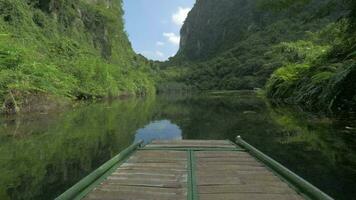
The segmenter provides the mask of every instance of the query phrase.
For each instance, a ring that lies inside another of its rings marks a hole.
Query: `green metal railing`
[[[96,182],[98,183],[102,182],[100,180],[106,177],[105,175],[107,174],[111,174],[110,172],[116,169],[119,164],[123,161],[142,145],[143,141],[134,144],[130,146],[114,157],[105,163],[100,167],[91,173],[87,176],[54,200],[65,200],[80,199],[85,196],[87,192],[85,191],[90,191],[92,185],[94,186]]]
[[[278,174],[303,194],[312,199],[319,200],[333,200],[333,198],[329,196],[308,182],[279,163],[273,159],[263,153],[245,141],[239,136],[236,139],[237,143],[247,150],[250,154],[254,156]]]

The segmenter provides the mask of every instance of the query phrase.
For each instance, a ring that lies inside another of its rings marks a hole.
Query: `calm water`
[[[351,117],[336,119],[313,115],[295,109],[276,107],[271,106],[251,92],[238,92],[226,94],[218,93],[190,97],[186,96],[159,96],[154,98],[125,100],[77,106],[74,110],[48,115],[43,114],[10,119],[0,118],[0,200],[7,200],[46,200],[54,198],[110,158],[135,141],[142,139],[146,142],[156,139],[228,139],[233,140],[238,134],[258,148],[337,199],[355,199],[356,192],[356,119]]]

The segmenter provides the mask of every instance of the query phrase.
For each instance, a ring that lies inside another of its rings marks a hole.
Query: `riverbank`
[[[50,94],[31,94],[24,97],[19,98],[18,97],[19,101],[15,100],[15,97],[10,96],[4,102],[0,108],[0,115],[6,115],[8,116],[22,114],[20,115],[35,114],[44,114],[55,113],[75,107],[82,104],[88,104],[103,101],[107,101],[124,100],[130,98],[140,98],[146,96],[155,96],[154,93],[143,94],[139,94],[127,93],[124,92],[119,95],[114,97],[113,96],[107,97],[99,97],[87,99],[76,99],[65,97],[49,95]]]

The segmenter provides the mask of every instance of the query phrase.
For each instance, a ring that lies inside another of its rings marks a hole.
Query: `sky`
[[[124,7],[125,13],[124,17],[125,21],[125,28],[133,47],[136,52],[141,54],[150,59],[163,61],[175,55],[179,48],[180,36],[180,30],[187,15],[195,3],[195,0],[124,0]]]

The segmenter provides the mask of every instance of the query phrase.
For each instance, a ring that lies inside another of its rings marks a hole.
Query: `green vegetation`
[[[354,15],[355,9],[350,0],[349,5],[353,9],[349,15],[348,19],[341,20],[334,24],[329,25],[317,34],[313,39],[308,41],[314,48],[299,49],[295,53],[308,55],[299,60],[290,60],[284,63],[283,67],[274,72],[267,84],[266,89],[268,97],[275,100],[280,101],[303,105],[308,108],[315,110],[323,110],[336,111],[345,110],[354,111],[356,107],[356,82],[354,81],[356,77],[356,37],[354,28],[355,20]],[[326,45],[324,47],[316,45]]]
[[[136,130],[147,124],[154,114],[154,96],[144,99],[139,98],[122,101],[106,102],[80,106],[73,110],[67,111],[62,115],[34,115],[13,120],[0,119],[0,155],[1,159],[0,166],[0,200],[7,200],[13,199],[22,200],[44,200],[53,199],[121,151],[134,142]]]
[[[295,1],[285,0],[264,0],[242,1],[223,0],[218,3],[208,0],[197,2],[187,19],[181,31],[181,46],[178,54],[167,63],[161,64],[163,82],[174,82],[183,83],[189,87],[201,90],[231,90],[265,88],[267,96],[274,101],[295,104],[300,104],[308,108],[312,108],[318,111],[354,110],[356,103],[355,74],[355,23],[355,1],[317,0],[299,0]]]
[[[33,105],[42,101],[59,99],[87,99],[109,97],[114,97],[122,95],[140,95],[154,92],[153,80],[149,76],[151,71],[145,58],[134,53],[124,31],[122,1],[64,0],[57,1],[51,0],[0,0],[0,101],[3,102],[2,111],[12,113]]]

